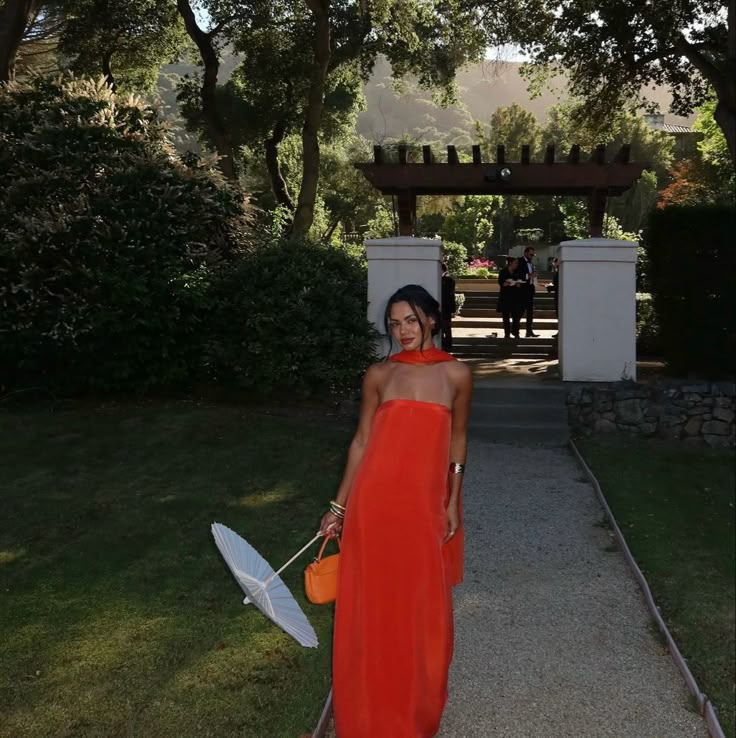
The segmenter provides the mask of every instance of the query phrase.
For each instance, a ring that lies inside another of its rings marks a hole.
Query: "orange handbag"
[[[304,575],[305,579],[305,588],[308,599],[315,604],[327,604],[336,600],[337,579],[339,560],[339,553],[323,557],[324,549],[331,538],[325,537],[316,559],[306,567]]]

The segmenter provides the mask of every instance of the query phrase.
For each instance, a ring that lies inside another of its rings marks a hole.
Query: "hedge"
[[[653,212],[644,235],[644,241],[649,263],[648,278],[658,325],[661,350],[670,370],[681,375],[700,374],[707,376],[731,376],[736,370],[736,291],[733,286],[736,275],[736,249],[733,244],[736,222],[736,209],[732,206],[704,205],[700,206],[670,206]]]

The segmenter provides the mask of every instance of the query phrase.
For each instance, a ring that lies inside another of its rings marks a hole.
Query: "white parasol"
[[[279,569],[276,573],[265,559],[245,540],[231,529],[219,523],[213,523],[211,529],[217,546],[236,580],[245,593],[244,604],[252,603],[270,619],[298,641],[302,645],[308,647],[318,647],[318,641],[315,631],[286,586],[278,575],[318,539],[321,534],[317,535]]]

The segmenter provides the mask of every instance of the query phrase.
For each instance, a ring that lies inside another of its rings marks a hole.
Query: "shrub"
[[[447,241],[442,243],[443,259],[447,265],[449,274],[456,279],[465,273],[467,258],[467,249],[463,244]]]
[[[638,356],[661,356],[661,347],[660,330],[658,325],[651,295],[647,293],[637,293],[636,298],[636,344]]]
[[[672,206],[652,213],[644,239],[649,261],[648,277],[657,321],[660,327],[662,352],[671,370],[677,373],[701,373],[705,375],[733,374],[736,369],[736,294],[732,286],[736,267],[736,253],[732,241],[736,223],[736,210],[730,206],[704,205],[700,206]]]
[[[218,288],[215,311],[208,343],[208,361],[211,372],[218,380],[263,392],[285,389],[306,393],[317,391],[342,391],[353,386],[373,358],[375,334],[366,318],[367,274],[364,261],[357,255],[338,247],[301,241],[278,240],[254,251],[237,269],[225,274]]]
[[[185,167],[176,157],[155,111],[135,98],[119,99],[101,82],[37,78],[27,83],[0,86],[0,243],[0,299],[3,305],[0,320],[0,383],[6,387],[42,384],[63,392],[137,390],[186,382],[198,373],[201,363],[201,331],[209,306],[209,291],[219,272],[247,252],[248,223],[242,195],[209,169]]]

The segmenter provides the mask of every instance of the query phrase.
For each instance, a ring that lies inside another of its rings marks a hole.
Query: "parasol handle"
[[[264,588],[278,575],[284,570],[300,556],[315,542],[324,534],[320,532],[313,538],[283,565],[263,582]]]

